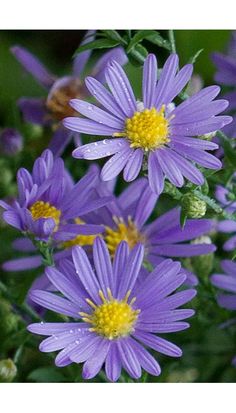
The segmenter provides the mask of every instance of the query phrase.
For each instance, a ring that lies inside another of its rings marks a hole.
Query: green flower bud
[[[7,335],[17,330],[19,321],[20,320],[19,316],[12,312],[12,308],[9,302],[1,298],[0,299],[0,330],[3,335]]]
[[[0,360],[0,383],[9,383],[13,381],[17,373],[17,368],[13,361],[10,359],[3,359],[5,360]]]
[[[192,264],[193,270],[199,277],[207,279],[212,270],[213,266],[214,258],[214,253],[208,253],[210,254],[196,256],[191,258],[191,262]],[[210,237],[208,236],[202,236],[198,238],[197,238],[190,243],[194,244],[211,244],[212,242]]]
[[[201,200],[195,195],[194,194],[189,192],[190,193],[185,194],[181,199],[181,203],[182,209],[185,215],[189,218],[201,218],[205,215],[207,208],[205,201]]]

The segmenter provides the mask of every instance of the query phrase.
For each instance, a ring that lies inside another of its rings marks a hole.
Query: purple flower
[[[175,208],[165,213],[153,220],[149,221],[151,215],[154,211],[158,197],[152,191],[149,186],[147,178],[141,178],[132,183],[118,196],[113,198],[113,202],[111,202],[98,211],[94,211],[84,217],[84,221],[92,224],[105,226],[105,231],[102,236],[106,242],[111,256],[114,256],[116,249],[120,241],[126,241],[131,249],[138,243],[142,243],[145,249],[145,260],[153,265],[157,265],[166,257],[188,257],[212,253],[216,248],[214,244],[205,244],[200,241],[192,243],[188,242],[210,232],[213,227],[213,221],[206,219],[188,219],[183,230],[180,225],[180,208]],[[101,196],[108,196],[112,193],[103,185],[98,186],[98,192]],[[198,279],[192,274],[188,272],[188,282],[196,284]]]
[[[85,225],[76,221],[80,216],[105,205],[112,198],[106,197],[101,198],[96,195],[94,187],[96,184],[97,176],[96,172],[87,173],[81,180],[74,184],[64,166],[64,162],[60,157],[54,160],[51,150],[45,150],[41,156],[34,163],[32,175],[25,168],[20,168],[17,174],[17,180],[19,196],[12,206],[1,200],[0,205],[6,210],[3,214],[4,220],[10,225],[20,230],[21,232],[33,235],[35,239],[47,241],[51,238],[57,241],[65,241],[72,236],[80,234],[87,235],[95,234],[103,230],[102,226]]]
[[[221,266],[225,274],[215,274],[211,277],[211,281],[213,285],[226,292],[218,294],[217,301],[220,306],[229,310],[236,310],[236,263],[229,260],[221,260]],[[236,368],[236,357],[234,357],[232,363]]]
[[[226,55],[218,52],[213,53],[212,58],[213,62],[217,69],[215,76],[215,81],[220,84],[234,88],[226,93],[225,93],[223,97],[228,100],[229,104],[227,111],[228,113],[233,114],[233,121],[231,124],[224,128],[224,132],[230,137],[235,138],[236,136],[236,118],[235,114],[236,108],[236,89],[235,91],[236,83],[236,31],[232,31],[232,35]]]
[[[38,83],[47,90],[48,94],[47,98],[32,98],[24,97],[19,100],[19,106],[23,114],[24,118],[27,122],[43,125],[51,125],[55,131],[49,147],[55,155],[59,156],[63,152],[73,135],[78,146],[80,143],[80,137],[78,133],[74,134],[65,129],[60,122],[65,116],[72,116],[76,115],[75,111],[70,107],[68,103],[71,98],[80,97],[84,98],[88,96],[88,92],[85,87],[83,81],[82,74],[90,56],[90,51],[86,51],[78,55],[74,61],[72,74],[61,78],[58,78],[50,73],[37,58],[25,49],[19,46],[15,46],[10,49],[14,55],[24,68],[27,71],[32,74]],[[127,62],[127,58],[122,48],[118,47],[106,53],[96,64],[92,70],[92,74],[101,81],[104,81],[104,69],[109,60],[115,58],[123,65]],[[95,31],[90,31],[83,42],[91,41]]]
[[[235,249],[236,249],[236,222],[235,220],[226,219],[228,220],[223,220],[217,223],[217,230],[224,233],[235,233],[232,237],[231,237],[224,243],[223,248],[227,251],[231,251]],[[236,211],[236,201],[229,198],[229,193],[230,193],[228,189],[220,185],[217,185],[215,194],[216,198],[221,204],[225,211],[229,213],[230,214],[234,214]],[[231,181],[231,186],[235,184],[236,174],[233,174]]]
[[[187,322],[181,321],[195,314],[193,310],[177,308],[193,299],[196,292],[192,289],[171,294],[183,284],[186,278],[182,271],[179,263],[167,260],[156,267],[143,282],[138,280],[144,254],[144,248],[139,244],[129,253],[128,243],[122,242],[117,249],[112,265],[108,250],[104,241],[98,237],[94,243],[93,254],[95,271],[93,270],[84,250],[78,246],[73,248],[73,265],[68,262],[64,262],[64,271],[60,272],[56,268],[50,267],[46,269],[47,276],[56,289],[64,295],[62,296],[41,290],[34,290],[31,294],[31,299],[38,304],[58,313],[66,315],[73,319],[67,323],[39,323],[28,325],[28,331],[49,337],[41,342],[40,350],[44,352],[61,350],[54,361],[57,366],[62,367],[72,363],[83,363],[83,379],[90,379],[97,375],[105,363],[106,376],[111,381],[117,381],[123,367],[132,378],[138,379],[141,375],[142,368],[152,375],[159,375],[161,370],[157,360],[149,353],[145,347],[153,349],[161,353],[174,357],[179,357],[183,354],[180,348],[155,334],[182,331],[190,326]]]
[[[213,101],[220,91],[218,85],[205,88],[176,107],[172,103],[173,99],[178,95],[190,79],[193,68],[190,64],[186,65],[176,74],[178,66],[178,56],[174,53],[168,58],[161,72],[160,78],[157,82],[157,62],[154,55],[150,54],[145,61],[143,71],[143,93],[142,102],[137,102],[128,79],[121,66],[115,61],[109,62],[105,75],[110,91],[94,78],[87,76],[85,83],[90,92],[105,109],[101,109],[80,99],[73,99],[70,103],[72,108],[87,118],[80,118],[68,117],[63,122],[64,126],[71,130],[92,135],[107,136],[112,136],[112,139],[107,139],[82,146],[74,150],[73,157],[81,159],[97,159],[113,155],[103,167],[101,174],[102,179],[106,181],[115,177],[123,170],[124,179],[129,182],[135,179],[138,175],[145,159],[148,165],[148,177],[150,186],[157,195],[163,191],[165,176],[171,183],[178,187],[184,186],[184,177],[197,185],[202,185],[204,181],[203,175],[196,167],[193,162],[206,168],[215,169],[221,168],[221,162],[206,151],[218,148],[217,144],[193,137],[217,130],[232,121],[230,116],[216,116],[228,106],[228,102],[224,100]]]
[[[23,139],[19,132],[16,130],[12,128],[6,128],[1,131],[0,136],[0,153],[4,154],[5,155],[15,155],[21,151],[23,147]]]

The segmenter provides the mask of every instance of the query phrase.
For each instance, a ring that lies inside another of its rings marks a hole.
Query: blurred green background
[[[0,157],[0,198],[9,195],[9,187],[13,196],[17,192],[14,181],[17,169],[21,166],[31,168],[33,162],[45,147],[47,141],[42,137],[30,137],[32,131],[24,128],[17,109],[16,102],[19,97],[26,96],[45,96],[46,92],[34,81],[33,77],[25,73],[20,65],[11,54],[9,50],[11,46],[18,44],[27,48],[34,54],[39,57],[52,72],[59,76],[71,72],[72,56],[79,44],[85,32],[81,31],[0,31],[0,128],[8,126],[20,128],[24,136],[25,142],[24,152],[13,159],[5,159]],[[231,314],[225,310],[220,310],[203,295],[201,299],[194,302],[198,315],[191,320],[191,327],[190,331],[173,334],[169,338],[184,348],[184,357],[178,360],[162,356],[158,357],[163,369],[162,375],[154,380],[160,382],[236,382],[236,369],[231,366],[231,360],[236,351],[235,341],[236,331],[235,326],[223,330],[218,328],[220,322],[227,320]],[[55,369],[52,356],[40,353],[37,349],[38,338],[30,335],[25,331],[25,327],[17,317],[5,320],[6,306],[0,309],[0,358],[12,357],[17,360],[18,373],[15,380],[20,382],[31,381],[71,381],[74,377],[76,382],[81,380],[80,368],[75,365],[61,369]],[[180,30],[175,32],[177,51],[180,56],[181,65],[185,64],[200,49],[204,49],[196,62],[195,70],[204,80],[205,85],[213,83],[214,68],[209,55],[214,51],[225,51],[231,32],[227,30]],[[17,303],[21,303],[31,283],[38,271],[14,273],[4,273],[0,268],[0,279],[7,284]],[[11,241],[18,236],[17,231],[5,225],[0,218],[0,264],[7,259],[14,258],[22,255],[11,250]],[[140,91],[141,69],[128,65],[127,70],[136,89]],[[171,200],[164,197],[158,207],[158,212],[172,208]],[[153,47],[149,50],[155,52],[162,63],[167,56],[166,51]],[[74,162],[70,156],[71,148],[66,151],[67,156],[66,162],[70,169],[77,173]],[[81,162],[80,175],[88,167]],[[222,245],[222,239],[216,241]],[[92,58],[96,58],[95,52]],[[164,38],[166,33],[162,32]]]

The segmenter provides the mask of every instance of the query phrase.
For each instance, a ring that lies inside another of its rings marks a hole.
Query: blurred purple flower
[[[153,265],[159,264],[165,257],[178,258],[195,256],[208,254],[215,251],[215,244],[193,243],[188,242],[210,232],[213,227],[213,221],[206,219],[188,219],[183,230],[180,225],[180,208],[175,208],[163,214],[149,223],[149,219],[154,211],[158,198],[149,187],[147,178],[141,178],[131,184],[118,196],[113,198],[113,202],[111,202],[98,211],[93,211],[82,218],[86,222],[96,225],[105,225],[105,231],[102,235],[108,246],[109,251],[112,257],[119,242],[126,241],[132,249],[138,242],[142,243],[145,248],[145,260]],[[101,197],[110,195],[111,192],[104,184],[97,187],[98,192]],[[188,283],[196,285],[197,279],[192,273],[188,272]]]
[[[74,60],[72,74],[59,78],[49,72],[38,59],[25,49],[19,46],[13,46],[11,51],[24,68],[27,71],[33,75],[37,82],[47,90],[48,94],[47,98],[32,98],[24,97],[20,99],[18,103],[24,117],[27,122],[43,125],[51,125],[54,131],[53,137],[49,145],[49,149],[53,151],[54,155],[60,156],[71,139],[74,135],[76,145],[80,145],[80,135],[72,133],[65,129],[61,123],[62,119],[67,116],[72,116],[76,115],[75,111],[70,107],[68,103],[70,99],[78,97],[84,98],[90,96],[84,84],[82,75],[91,53],[91,50],[80,53]],[[127,58],[122,48],[118,47],[104,54],[93,68],[91,74],[102,82],[104,81],[104,68],[111,59],[117,59],[121,65],[127,63]],[[86,36],[82,44],[92,40],[93,36],[95,35],[95,31],[89,31]]]
[[[82,247],[73,247],[73,264],[65,262],[64,271],[61,272],[51,266],[46,269],[47,276],[56,289],[60,291],[64,297],[42,290],[34,290],[31,294],[31,299],[38,304],[55,312],[71,317],[72,321],[65,323],[36,323],[28,326],[28,330],[33,333],[50,336],[40,343],[40,350],[44,352],[60,351],[54,362],[59,368],[73,363],[84,363],[82,375],[84,379],[90,379],[97,375],[105,363],[105,371],[109,381],[118,381],[123,367],[132,378],[138,379],[142,373],[142,368],[152,375],[159,375],[161,371],[158,361],[144,348],[147,347],[169,356],[178,357],[182,355],[181,349],[174,344],[156,335],[156,333],[167,333],[181,331],[189,327],[188,323],[183,320],[192,316],[195,312],[190,309],[179,309],[180,306],[190,301],[195,295],[195,290],[191,289],[171,294],[183,284],[186,278],[179,263],[170,260],[166,260],[154,269],[144,281],[138,281],[145,249],[138,243],[130,253],[127,243],[123,242],[119,245],[112,265],[107,247],[103,240],[97,238],[94,244],[93,250],[94,266],[94,271]]]
[[[224,243],[223,248],[227,251],[231,251],[235,249],[236,249],[236,221],[234,220],[227,219],[219,222],[218,222],[217,226],[217,230],[224,233],[235,233]],[[224,210],[230,214],[234,214],[236,211],[236,201],[229,198],[229,190],[221,185],[217,185],[216,188],[215,196],[216,198],[220,203]],[[232,175],[231,183],[232,185],[236,185],[236,173]]]
[[[81,180],[74,184],[70,176],[64,167],[64,163],[61,158],[53,159],[53,153],[49,150],[45,150],[41,156],[34,163],[32,175],[25,168],[20,168],[17,174],[17,180],[19,195],[18,199],[12,205],[8,205],[5,201],[0,201],[0,206],[7,210],[3,214],[4,220],[10,225],[25,233],[31,234],[35,239],[40,240],[47,241],[51,238],[56,241],[65,241],[73,235],[81,234],[85,235],[96,234],[104,229],[100,226],[80,225],[76,224],[74,220],[84,214],[101,207],[110,201],[111,197],[105,197],[102,199],[96,195],[94,187],[97,179],[98,178],[96,172],[91,172],[85,175]]]
[[[226,292],[218,294],[217,301],[220,306],[229,310],[236,310],[236,263],[229,260],[221,260],[221,267],[225,274],[216,274],[212,275],[211,280],[212,284],[220,289]],[[236,357],[234,357],[232,363],[236,368]]]
[[[0,153],[4,154],[5,155],[13,156],[20,152],[23,148],[23,139],[21,135],[16,129],[10,128],[6,128],[1,131],[0,136]]]
[[[212,53],[212,59],[217,69],[215,76],[215,81],[221,85],[234,88],[230,91],[224,94],[223,98],[228,100],[229,104],[227,109],[227,113],[229,113],[233,116],[233,120],[231,124],[224,127],[223,131],[230,137],[235,138],[236,136],[236,118],[235,114],[236,110],[236,89],[235,91],[236,83],[236,31],[233,31],[227,52],[227,54],[223,54],[218,52]]]
[[[71,130],[92,135],[107,136],[112,136],[114,139],[107,139],[82,146],[74,150],[73,157],[80,159],[97,159],[113,155],[106,163],[103,168],[101,174],[102,179],[106,181],[114,178],[123,170],[124,179],[129,182],[135,179],[138,175],[142,166],[144,155],[147,155],[149,184],[154,193],[159,194],[163,191],[165,176],[175,186],[180,187],[184,185],[184,177],[197,185],[201,185],[205,182],[203,175],[193,162],[206,168],[215,169],[221,168],[221,162],[206,151],[217,149],[217,144],[193,137],[218,130],[231,121],[231,116],[216,116],[228,106],[228,102],[224,100],[213,101],[220,91],[218,86],[206,87],[176,107],[172,103],[173,99],[177,96],[188,82],[191,76],[193,68],[191,64],[187,64],[176,74],[179,60],[177,54],[172,54],[167,60],[161,72],[160,78],[157,82],[157,62],[154,55],[150,54],[145,61],[143,71],[143,102],[137,102],[128,79],[121,66],[115,60],[109,64],[105,73],[107,83],[110,89],[111,93],[99,82],[91,77],[87,77],[85,81],[87,87],[91,93],[106,110],[101,109],[80,99],[73,99],[70,104],[72,108],[87,118],[68,117],[62,123]]]

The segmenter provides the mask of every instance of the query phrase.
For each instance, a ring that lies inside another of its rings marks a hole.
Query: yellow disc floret
[[[140,112],[138,111],[130,118],[126,119],[124,132],[120,133],[115,133],[114,136],[123,136],[127,137],[130,142],[130,147],[137,148],[141,148],[145,150],[145,151],[154,150],[164,145],[170,141],[168,137],[169,133],[168,126],[169,128],[169,123],[164,114],[165,110],[165,106],[163,105],[159,112],[156,108],[146,109]]]
[[[135,224],[129,216],[127,225],[122,218],[113,217],[114,223],[115,221],[116,227],[114,228],[106,227],[106,231],[104,235],[104,239],[107,245],[109,251],[112,257],[114,256],[117,247],[121,241],[126,241],[131,249],[139,242],[145,242],[145,238],[143,234],[141,234],[137,228],[136,224]]]
[[[136,299],[134,297],[128,304],[128,299],[131,291],[128,292],[123,300],[117,300],[112,296],[111,291],[107,288],[108,295],[108,299],[106,299],[102,291],[99,291],[99,295],[102,301],[101,305],[94,304],[91,300],[87,299],[88,304],[93,308],[93,314],[81,313],[80,314],[82,317],[83,321],[91,324],[93,326],[89,330],[94,332],[105,337],[110,340],[116,339],[120,337],[124,337],[128,335],[134,330],[134,326],[140,312],[140,310],[133,310],[132,305]]]
[[[62,245],[63,248],[70,248],[76,245],[83,246],[89,246],[93,245],[94,241],[97,236],[98,235],[84,235],[80,234],[78,235],[72,239],[64,242]],[[85,224],[85,222],[79,218],[76,218],[75,221],[76,224]]]
[[[61,211],[49,203],[47,202],[41,201],[37,201],[30,207],[30,211],[32,215],[33,220],[36,220],[42,218],[50,218],[54,219],[56,225],[58,226],[60,221]]]

